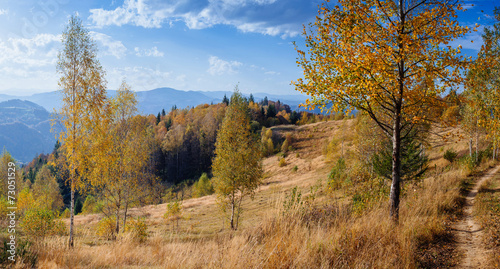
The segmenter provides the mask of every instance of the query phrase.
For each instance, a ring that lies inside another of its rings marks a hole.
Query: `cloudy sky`
[[[0,0],[0,89],[0,93],[22,95],[57,90],[58,75],[55,68],[58,51],[61,47],[60,36],[70,16],[77,12],[99,46],[99,58],[106,71],[109,89],[116,89],[124,78],[137,91],[149,90],[160,87],[170,87],[181,90],[231,91],[237,83],[244,93],[263,92],[278,94],[297,94],[289,83],[301,76],[302,72],[295,62],[297,54],[292,43],[294,41],[303,48],[302,25],[314,20],[321,0],[121,0],[105,1],[89,0],[81,1],[59,0],[17,1]],[[459,14],[461,23],[469,25],[491,25],[494,21],[492,17],[495,1],[474,0],[466,2],[467,12]],[[468,35],[465,40],[457,40],[454,44],[463,44],[467,55],[474,55],[481,44],[481,26],[479,32]]]

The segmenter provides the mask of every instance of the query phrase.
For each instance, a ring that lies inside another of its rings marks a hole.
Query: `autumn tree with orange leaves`
[[[304,72],[304,77],[292,82],[298,90],[313,97],[305,101],[308,108],[323,107],[330,103],[334,104],[331,110],[347,112],[355,109],[367,113],[392,141],[392,179],[390,195],[390,215],[393,220],[398,221],[399,215],[401,172],[401,141],[420,123],[429,121],[428,113],[435,107],[441,105],[438,96],[463,81],[461,70],[466,67],[467,61],[459,55],[461,47],[455,48],[449,45],[451,41],[468,33],[471,29],[459,25],[456,19],[456,12],[462,9],[458,1],[434,0],[397,0],[339,0],[336,6],[330,7],[327,0],[321,7],[315,22],[304,28],[307,50],[296,49],[299,55],[297,62]]]

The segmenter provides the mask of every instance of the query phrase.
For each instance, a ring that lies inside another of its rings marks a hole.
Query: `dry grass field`
[[[470,171],[462,165],[449,163],[441,157],[446,149],[453,148],[463,156],[468,148],[466,141],[449,139],[445,141],[438,136],[431,137],[429,149],[430,168],[424,180],[404,183],[399,225],[395,225],[388,217],[387,183],[372,180],[354,181],[348,187],[334,190],[328,188],[328,175],[333,165],[333,157],[325,155],[325,149],[331,140],[340,137],[344,138],[344,151],[354,154],[356,150],[353,137],[355,120],[321,122],[302,126],[280,126],[272,129],[278,134],[292,133],[294,150],[288,153],[285,166],[279,167],[277,155],[264,159],[264,179],[253,200],[248,198],[244,200],[241,224],[238,231],[230,231],[217,205],[215,195],[189,199],[182,202],[183,214],[178,224],[164,220],[167,204],[151,205],[130,210],[131,218],[143,217],[148,227],[148,238],[143,242],[139,242],[126,233],[120,234],[117,240],[109,241],[98,237],[95,232],[98,221],[103,217],[99,214],[79,215],[75,216],[76,230],[75,249],[67,249],[67,237],[49,237],[36,243],[30,248],[38,254],[37,267],[42,268],[386,268],[451,267],[456,265],[461,254],[454,250],[448,226],[460,212],[466,180],[471,180]],[[291,191],[295,186],[302,195],[301,202],[291,201]],[[365,168],[352,166],[353,175],[360,174]],[[443,134],[451,130],[441,130],[435,133]],[[486,162],[481,169],[485,169],[491,164]]]

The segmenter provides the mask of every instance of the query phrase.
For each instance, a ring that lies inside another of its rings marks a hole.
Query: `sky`
[[[83,1],[55,0],[18,1],[0,0],[0,81],[0,94],[26,95],[57,90],[59,75],[56,71],[57,55],[61,47],[61,35],[71,15],[78,14],[99,48],[98,57],[107,74],[108,89],[116,90],[124,78],[136,92],[164,87],[188,91],[232,91],[237,84],[242,93],[298,94],[291,82],[302,76],[302,70],[296,64],[297,55],[293,43],[304,49],[303,25],[313,22],[323,0],[117,0],[107,1],[87,0]],[[494,23],[493,10],[496,1],[471,0],[465,2],[466,12],[459,12],[458,20],[464,25],[480,24],[479,30],[453,42],[453,46],[462,45],[466,55],[474,56],[480,48],[483,28]]]

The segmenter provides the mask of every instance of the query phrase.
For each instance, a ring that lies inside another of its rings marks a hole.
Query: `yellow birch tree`
[[[106,81],[104,77],[104,71],[97,58],[97,46],[90,36],[88,31],[77,16],[72,16],[69,21],[62,35],[62,43],[63,47],[58,54],[57,72],[61,75],[59,82],[59,86],[63,102],[61,110],[57,112],[58,120],[62,122],[63,130],[60,134],[59,139],[62,143],[61,149],[67,160],[69,175],[68,181],[71,189],[69,246],[74,247],[74,203],[76,190],[85,187],[84,179],[88,169],[92,134],[103,115],[106,105]]]
[[[390,215],[396,222],[399,217],[401,154],[401,140],[411,132],[414,126],[420,122],[429,120],[428,114],[431,108],[441,105],[437,97],[448,89],[462,82],[461,69],[465,67],[466,61],[459,55],[461,47],[455,48],[448,43],[468,32],[469,28],[460,26],[456,20],[456,11],[462,9],[458,1],[438,0],[339,0],[336,6],[330,8],[327,1],[321,6],[315,22],[310,24],[309,30],[304,26],[306,52],[297,48],[298,56],[297,64],[303,69],[304,77],[292,82],[298,90],[313,96],[305,102],[308,107],[324,107],[329,103],[333,104],[332,111],[345,112],[355,109],[366,112],[392,141],[392,179],[390,195]]]
[[[497,22],[491,27],[485,27],[483,37],[484,44],[482,46],[477,58],[471,66],[468,73],[465,93],[466,103],[464,110],[468,110],[463,120],[462,124],[470,132],[476,131],[476,162],[478,155],[477,151],[478,145],[478,129],[482,127],[487,130],[489,136],[493,141],[493,158],[496,154],[497,143],[500,139],[500,132],[498,131],[500,127],[500,8],[496,8],[494,12],[495,16]]]
[[[253,197],[255,190],[259,185],[261,181],[262,173],[260,148],[258,142],[251,132],[249,110],[248,105],[240,93],[236,90],[232,97],[221,126],[217,135],[215,157],[212,166],[214,178],[214,188],[224,213],[229,209],[229,219],[231,229],[236,230],[238,226],[239,219],[241,212],[241,204],[244,197],[247,196]]]
[[[153,139],[152,127],[150,127],[146,118],[136,115],[137,111],[137,102],[134,91],[133,93],[128,85],[124,80],[117,92],[116,97],[111,100],[111,115],[109,123],[106,128],[106,133],[101,133],[97,140],[102,146],[103,150],[98,150],[104,155],[99,157],[100,160],[95,160],[96,166],[93,175],[94,178],[99,178],[99,183],[93,185],[93,191],[98,192],[106,202],[106,206],[103,209],[106,216],[114,215],[115,219],[115,233],[118,234],[120,230],[121,213],[123,212],[123,226],[126,225],[127,212],[130,204],[138,199],[146,187],[144,184],[145,180],[153,176],[146,171],[149,158],[152,151],[152,143],[148,140]]]

